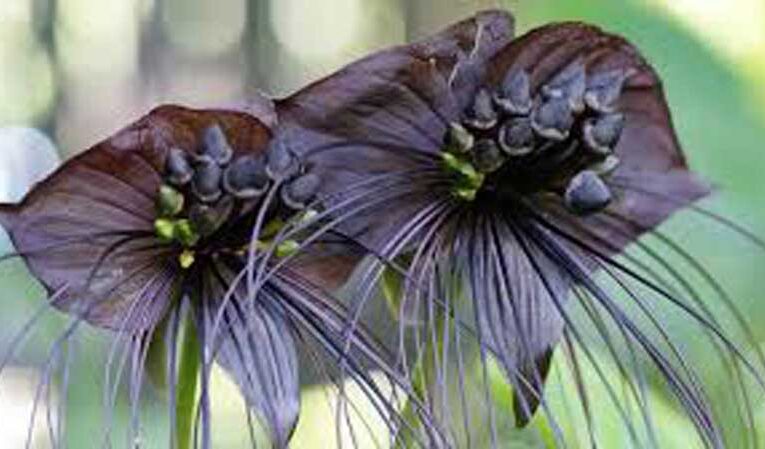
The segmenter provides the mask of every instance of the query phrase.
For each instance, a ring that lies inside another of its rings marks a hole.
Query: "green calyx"
[[[280,218],[275,218],[267,222],[260,234],[259,238],[256,242],[256,248],[261,251],[267,251],[274,246],[277,237],[288,223]],[[300,248],[299,240],[291,239],[280,241],[273,250],[274,255],[278,258],[282,258],[294,255]],[[314,210],[309,209],[300,213],[297,218],[298,224],[311,221],[319,213]]]
[[[154,229],[156,237],[164,244],[179,244],[185,249],[179,256],[179,262],[182,268],[187,269],[194,263],[194,253],[191,249],[199,242],[201,236],[192,222],[187,218],[180,216],[185,204],[184,195],[169,185],[162,185],[159,189],[156,206],[158,217],[154,222]]]
[[[457,197],[466,201],[473,201],[484,182],[485,175],[477,170],[471,162],[462,154],[457,154],[447,151],[443,151],[441,155],[444,167],[448,172],[453,173],[456,177],[452,192]]]
[[[189,220],[184,218],[179,219],[159,218],[154,221],[155,234],[162,243],[169,244],[177,243],[185,248],[178,256],[178,261],[183,269],[187,269],[191,267],[195,260],[195,253],[191,248],[199,241],[200,237]]]
[[[177,243],[186,248],[191,248],[199,241],[200,237],[189,220],[184,218],[179,219],[159,218],[154,221],[155,234],[161,242],[169,244],[172,243]]]

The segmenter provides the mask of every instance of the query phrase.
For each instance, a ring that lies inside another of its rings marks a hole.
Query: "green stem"
[[[188,449],[192,448],[197,399],[197,393],[201,363],[200,347],[197,335],[197,330],[190,316],[186,316],[182,323],[181,336],[180,357],[177,380],[177,388],[175,409],[176,413],[175,432],[177,443],[176,449]]]

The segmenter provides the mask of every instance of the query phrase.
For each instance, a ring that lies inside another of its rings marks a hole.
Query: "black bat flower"
[[[408,370],[416,378],[429,370],[424,397],[445,416],[467,415],[463,346],[466,334],[476,337],[484,364],[491,358],[499,362],[513,387],[516,420],[523,426],[542,405],[560,442],[560,434],[542,393],[555,347],[564,342],[593,440],[591,411],[578,364],[592,362],[591,345],[607,348],[637,404],[645,404],[643,380],[633,358],[642,357],[651,363],[693,423],[706,447],[724,447],[724,437],[696,368],[688,363],[654,306],[666,303],[705,328],[720,356],[736,367],[730,382],[734,390],[742,385],[741,366],[752,369],[693,291],[659,253],[637,240],[644,232],[663,237],[666,251],[696,262],[656,228],[665,218],[711,192],[709,185],[690,172],[673,127],[658,75],[632,45],[622,38],[582,23],[551,24],[513,39],[513,19],[505,12],[484,12],[423,41],[385,50],[354,63],[276,104],[282,127],[275,138],[310,163],[321,180],[321,195],[339,233],[361,245],[378,260],[362,277],[358,309],[366,305],[378,280],[397,274],[388,286],[401,323],[400,345],[417,347],[419,365]],[[649,416],[630,418],[622,409],[632,442],[641,447],[657,447],[650,430],[639,436],[633,424],[637,419],[654,428]],[[455,376],[462,401],[445,399]],[[631,254],[643,250],[662,273]],[[461,439],[471,441],[470,419],[464,419]],[[573,301],[586,319],[572,319]],[[601,376],[601,381],[612,391],[614,380]],[[462,402],[462,412],[452,410]]]
[[[297,344],[324,350],[324,359],[343,364],[393,430],[402,430],[395,406],[368,374],[369,367],[382,371],[399,390],[406,391],[408,382],[393,369],[385,350],[362,329],[348,335],[346,312],[327,292],[343,281],[357,261],[352,250],[340,250],[328,239],[303,242],[295,231],[283,239],[285,231],[311,220],[313,199],[322,180],[292,153],[269,147],[271,132],[265,124],[274,118],[265,99],[257,115],[235,110],[193,110],[172,106],[161,107],[112,137],[67,162],[59,170],[36,186],[19,205],[0,205],[0,222],[9,232],[18,252],[3,258],[22,257],[35,277],[49,290],[49,304],[71,316],[73,321],[51,351],[51,364],[60,359],[61,348],[83,322],[112,331],[116,337],[113,358],[131,361],[129,382],[135,417],[142,384],[151,365],[167,375],[154,375],[154,381],[167,382],[175,431],[170,447],[189,448],[195,434],[202,447],[210,447],[210,402],[208,384],[212,362],[219,362],[235,380],[247,402],[268,431],[274,447],[287,447],[298,418],[301,369],[298,365]]]

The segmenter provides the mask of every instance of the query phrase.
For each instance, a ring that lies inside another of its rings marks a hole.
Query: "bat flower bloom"
[[[298,418],[301,369],[298,363],[298,343],[326,366],[326,372],[337,372],[327,360],[343,364],[390,426],[396,426],[396,410],[369,375],[369,367],[380,370],[405,391],[407,382],[391,368],[384,350],[361,330],[348,335],[344,309],[327,292],[345,278],[353,266],[352,250],[337,251],[331,240],[302,242],[304,234],[284,232],[312,219],[312,201],[320,187],[320,177],[292,153],[269,146],[271,132],[265,124],[273,117],[263,111],[261,118],[236,110],[194,110],[165,105],[108,139],[68,161],[60,169],[33,188],[20,204],[0,204],[0,222],[8,231],[18,251],[3,258],[21,257],[50,294],[47,304],[73,317],[68,328],[52,349],[45,377],[49,379],[66,343],[83,323],[111,331],[116,337],[109,359],[114,386],[127,376],[134,416],[133,436],[138,439],[138,402],[145,379],[165,385],[171,402],[172,448],[210,447],[210,366],[216,361],[232,376],[248,405],[268,433],[273,447],[287,447]],[[106,404],[115,404],[112,389],[107,387]]]
[[[596,368],[594,376],[610,391],[626,389],[644,412],[634,416],[612,395],[636,447],[659,447],[646,403],[645,378],[654,372],[692,423],[705,447],[725,447],[725,437],[697,369],[685,359],[680,340],[670,332],[656,307],[663,306],[700,325],[700,335],[710,335],[717,354],[735,366],[751,367],[689,287],[658,252],[638,240],[645,233],[662,236],[656,227],[676,211],[709,194],[710,186],[690,172],[676,135],[658,75],[634,47],[624,39],[583,23],[556,23],[513,37],[513,19],[505,12],[486,11],[423,41],[383,50],[340,70],[275,104],[281,124],[275,137],[315,168],[326,213],[335,216],[335,228],[347,239],[360,244],[376,260],[358,282],[357,309],[366,306],[381,281],[397,312],[402,363],[415,379],[424,379],[420,394],[443,418],[457,421],[454,440],[479,441],[468,415],[491,408],[484,395],[469,393],[470,366],[464,342],[473,339],[481,365],[497,362],[512,387],[515,420],[522,427],[542,408],[553,435],[561,445],[564,438],[542,391],[558,345],[566,354],[592,440],[598,411],[591,409],[580,364],[599,365],[593,347],[609,355],[623,379],[617,381]],[[693,261],[672,239],[663,236],[667,251]],[[740,369],[730,379],[733,390],[743,385]],[[644,250],[652,262],[631,255]]]

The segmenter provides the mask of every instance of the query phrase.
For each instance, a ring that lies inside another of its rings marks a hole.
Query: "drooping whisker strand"
[[[395,186],[379,185],[373,190],[362,190],[357,194],[340,202],[304,221],[299,221],[293,226],[284,226],[274,239],[274,243],[270,245],[262,258],[261,271],[267,266],[266,262],[272,257],[279,242],[288,240],[312,226],[319,225],[319,228],[300,240],[300,248],[304,248],[317,241],[329,232],[338,228],[346,221],[361,213],[386,204],[395,199],[401,199],[411,195],[416,195],[421,192]],[[268,272],[262,271],[259,275],[260,281],[285,265],[292,259],[292,255],[288,255],[271,266]],[[329,222],[321,224],[327,218],[332,218]],[[369,202],[366,198],[372,198]]]
[[[685,313],[695,321],[713,333],[716,338],[739,360],[754,377],[761,388],[765,389],[765,381],[756,368],[743,353],[741,349],[730,340],[722,331],[699,312],[692,308],[683,300],[676,297],[654,282],[646,278],[623,264],[617,261],[595,248],[538,216],[537,223],[574,245],[582,249],[605,265],[610,266],[638,282],[669,302],[679,310]]]
[[[397,411],[392,409],[385,399],[385,395],[379,390],[375,383],[353,357],[349,356],[348,349],[344,348],[346,338],[344,330],[347,325],[338,315],[335,319],[326,320],[312,318],[313,315],[326,317],[327,310],[316,309],[320,305],[338,307],[326,301],[314,302],[303,301],[299,302],[286,300],[286,298],[298,298],[301,291],[310,296],[318,299],[318,297],[308,292],[309,285],[301,285],[299,279],[294,279],[286,276],[280,278],[277,288],[295,291],[295,295],[280,295],[276,293],[270,296],[287,310],[291,310],[291,316],[302,323],[308,329],[313,329],[311,335],[319,340],[330,353],[338,357],[343,367],[347,368],[353,376],[361,379],[359,384],[368,394],[378,412],[383,416],[390,414],[398,425],[408,429],[414,431],[406,421],[399,418]],[[429,418],[425,410],[416,404],[418,400],[405,378],[387,368],[388,364],[378,358],[382,355],[376,347],[381,348],[368,338],[359,330],[353,337],[351,346],[362,351],[364,355],[374,361],[375,366],[383,370],[385,374],[395,381],[397,387],[402,388],[421,414],[421,418],[426,421],[426,429],[430,432],[433,427],[427,425]],[[317,323],[331,324],[330,328],[322,330]],[[438,441],[438,434],[429,434],[430,441]],[[424,447],[429,447],[415,435],[416,441]],[[390,429],[395,431],[395,426]]]
[[[539,260],[532,253],[530,249],[531,242],[526,240],[520,230],[516,228],[513,222],[509,222],[512,230],[525,256],[534,269],[534,273],[540,280],[553,301],[554,308],[566,324],[566,332],[573,337],[577,344],[577,348],[582,351],[594,370],[608,397],[623,421],[630,437],[630,441],[641,447],[640,439],[637,434],[634,424],[629,418],[629,414],[622,404],[611,380],[604,371],[593,351],[587,344],[584,336],[569,313],[565,310],[549,280],[539,264]],[[622,322],[616,321],[620,327]]]
[[[719,224],[735,232],[765,251],[765,240],[764,240],[745,227],[723,216],[695,204],[684,204],[681,199],[672,197],[663,192],[653,191],[638,184],[629,182],[629,178],[623,178],[615,177],[608,183],[613,187],[624,190],[658,199],[671,204],[681,205],[689,210],[706,217]]]

